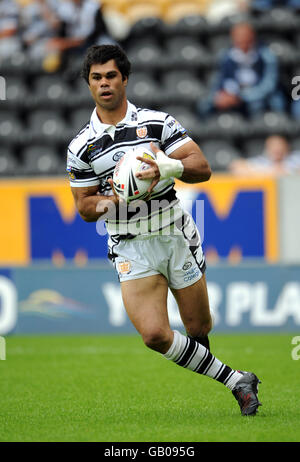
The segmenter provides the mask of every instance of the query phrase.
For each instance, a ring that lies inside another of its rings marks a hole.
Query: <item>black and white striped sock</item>
[[[210,351],[190,337],[186,337],[177,331],[174,331],[174,337],[172,345],[164,356],[165,358],[170,360],[183,367],[198,373],[212,378],[224,384],[228,388],[232,390],[237,382],[243,375],[238,371],[234,370],[217,359]]]

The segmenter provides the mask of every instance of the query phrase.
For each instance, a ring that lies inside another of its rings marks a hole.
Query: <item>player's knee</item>
[[[188,334],[192,337],[196,337],[199,336],[204,337],[208,335],[211,330],[213,325],[212,319],[210,316],[209,318],[203,321],[202,321],[200,325],[191,325],[187,330]]]
[[[163,353],[168,349],[170,342],[170,334],[167,332],[161,329],[157,328],[158,329],[153,329],[149,330],[142,335],[144,343],[147,347],[156,351]]]

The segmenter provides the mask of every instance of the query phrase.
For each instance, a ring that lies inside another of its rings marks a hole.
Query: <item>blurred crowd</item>
[[[289,142],[285,137],[278,135],[270,135],[265,141],[262,151],[257,153],[257,155],[247,159],[243,158],[238,158],[233,160],[229,167],[230,172],[236,175],[248,177],[255,175],[271,175],[277,177],[284,175],[296,174],[300,174],[300,153],[299,146],[294,149],[291,146]]]
[[[50,55],[60,55],[81,52],[91,44],[111,43],[115,42],[109,36],[105,22],[103,18],[100,0],[32,0],[28,1],[6,0],[0,0],[0,61],[18,51],[25,51],[29,58],[40,60],[45,60]]]
[[[249,18],[248,11],[254,17],[275,8],[287,9],[300,18],[300,0],[203,0],[187,1],[167,0],[142,2],[127,0],[0,0],[0,73],[2,63],[19,52],[24,53],[30,60],[42,63],[43,70],[53,73],[60,70],[74,56],[80,58],[88,47],[93,44],[107,44],[119,42],[128,51],[144,39],[143,32],[136,41],[135,36],[126,41],[126,30],[130,37],[130,30],[144,15],[150,17],[160,14],[165,4],[163,22],[176,24],[179,19],[185,16],[203,16],[212,29],[219,33],[218,26],[222,21],[234,16],[238,19],[227,27],[225,41],[217,46],[213,64],[213,79],[205,82],[206,88],[200,98],[193,98],[193,113],[197,118],[198,126],[211,118],[224,114],[237,114],[250,123],[270,110],[274,114],[287,114],[293,122],[300,123],[300,99],[291,99],[291,88],[287,86],[281,72],[281,63],[270,44],[263,41]],[[254,173],[279,175],[300,172],[300,144],[295,147],[286,136],[276,132],[265,138],[263,147],[258,146],[255,155],[248,159],[246,154],[225,165],[232,174],[247,175]],[[22,148],[20,143],[14,148],[17,155]],[[224,34],[215,38],[212,33],[209,37],[223,40]],[[28,115],[21,111],[21,118]],[[160,39],[153,35],[150,39]],[[148,94],[147,104],[151,99]],[[198,43],[200,49],[204,44]]]

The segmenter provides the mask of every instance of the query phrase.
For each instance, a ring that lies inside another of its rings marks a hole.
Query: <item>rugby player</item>
[[[87,83],[96,106],[91,115],[90,121],[82,128],[69,145],[67,167],[69,172],[71,188],[79,214],[87,223],[104,219],[109,237],[109,256],[118,272],[124,305],[130,320],[140,334],[146,346],[160,353],[170,360],[181,366],[219,381],[232,391],[240,406],[242,415],[254,415],[260,404],[257,397],[259,380],[254,373],[235,370],[217,359],[210,351],[208,335],[212,327],[212,318],[209,305],[205,275],[205,260],[197,227],[190,214],[184,211],[176,196],[174,177],[186,183],[196,183],[208,181],[211,175],[209,164],[198,146],[188,135],[185,129],[170,115],[163,112],[139,108],[127,100],[126,89],[130,72],[130,62],[122,49],[116,45],[90,46],[83,62],[82,75]],[[130,210],[124,220],[124,212],[128,207],[122,203],[113,188],[112,176],[116,163],[125,152],[135,146],[142,146],[156,153],[156,161],[148,159],[149,169],[140,173],[140,178],[151,178],[150,195],[143,218],[139,215],[136,221],[150,224],[142,233],[131,231],[136,218]],[[168,288],[173,292],[187,335],[171,329],[168,318],[167,307]]]

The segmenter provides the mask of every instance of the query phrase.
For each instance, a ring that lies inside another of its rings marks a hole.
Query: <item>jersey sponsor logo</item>
[[[120,151],[116,152],[113,156],[113,160],[116,162],[117,162],[122,158],[125,153],[124,151]]]
[[[88,152],[93,152],[96,148],[97,150],[98,146],[94,144],[90,144],[89,146],[88,144]]]
[[[126,275],[130,273],[131,271],[131,262],[127,260],[125,260],[120,262],[119,262],[117,266],[118,270],[118,272],[122,275]]]
[[[136,129],[136,133],[139,138],[145,138],[147,135],[148,131],[146,126],[142,126],[144,127],[140,127]]]
[[[183,265],[182,269],[185,271],[186,271],[191,268],[192,264],[191,262],[187,262]]]
[[[87,149],[89,156],[91,160],[100,153],[102,152],[102,147],[96,144],[90,144],[89,146],[88,144],[88,149]]]

